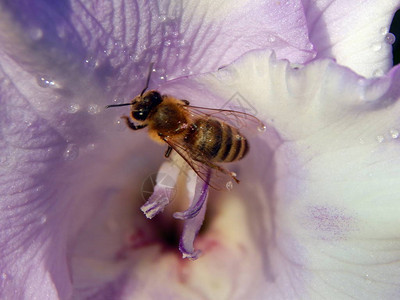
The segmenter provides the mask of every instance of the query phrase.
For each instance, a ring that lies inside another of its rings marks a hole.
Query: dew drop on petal
[[[384,75],[384,71],[381,69],[377,69],[373,71],[373,76],[375,77],[379,77]]]
[[[119,116],[114,123],[115,124],[118,131],[123,131],[127,128],[125,124],[124,120],[122,120]]]
[[[43,75],[38,77],[37,80],[38,85],[43,88],[54,87],[55,85],[54,81],[49,76]]]
[[[88,107],[88,113],[92,115],[98,114],[101,110],[99,105],[95,104],[90,104]]]
[[[377,52],[381,50],[382,46],[382,44],[378,42],[374,43],[371,45],[372,52],[373,51]]]
[[[258,127],[258,131],[261,132],[265,132],[266,130],[266,126],[264,125],[262,125]]]
[[[69,161],[73,160],[77,158],[79,154],[79,148],[76,144],[72,143],[68,144],[63,154],[63,156],[64,160]]]
[[[41,216],[40,220],[40,224],[45,224],[47,221],[47,217],[48,216],[45,215]]]
[[[98,65],[97,61],[92,57],[89,57],[84,60],[84,65],[87,69],[92,70],[90,69],[95,69]]]
[[[393,139],[397,139],[398,138],[400,134],[398,130],[396,129],[391,129],[390,132],[390,134]]]
[[[2,155],[4,156],[0,156],[0,167],[5,167],[10,165],[11,160],[9,155]]]
[[[388,28],[386,27],[381,27],[380,32],[382,35],[386,35],[388,32]]]
[[[272,43],[276,41],[276,37],[272,35],[268,38],[268,40],[271,44]]]
[[[28,33],[32,40],[36,41],[40,40],[43,36],[43,32],[42,29],[41,29],[37,27],[33,27],[35,28],[30,28],[28,32]]]
[[[162,14],[158,17],[159,21],[164,22],[167,20],[167,16],[164,14]]]
[[[92,143],[88,145],[87,144],[87,149],[88,151],[92,151],[96,148],[96,144]]]
[[[228,70],[224,68],[220,69],[219,69],[216,74],[217,79],[218,79],[222,81],[228,81],[232,80],[233,76],[233,74]]]
[[[57,34],[59,38],[65,38],[66,36],[66,27],[62,25],[58,26],[57,25],[56,30]]]
[[[366,91],[366,87],[365,89],[367,81],[364,79],[359,79],[357,82],[358,86],[357,86],[358,88],[359,98],[361,101],[365,101],[366,99],[365,93]]]
[[[384,140],[384,136],[383,135],[380,135],[376,136],[376,139],[378,143],[382,143]]]
[[[73,114],[79,111],[80,109],[80,105],[76,103],[72,103],[74,104],[70,104],[67,108],[67,112]]]
[[[387,33],[385,36],[385,42],[391,45],[393,45],[394,44],[396,39],[395,35],[391,33]]]
[[[228,181],[226,184],[226,189],[230,191],[233,189],[233,185],[232,181]]]

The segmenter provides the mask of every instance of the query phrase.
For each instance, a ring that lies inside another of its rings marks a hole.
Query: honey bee
[[[249,147],[248,140],[240,132],[237,126],[244,126],[251,125],[262,129],[266,127],[259,119],[247,113],[230,110],[215,109],[191,106],[188,100],[178,99],[168,95],[163,95],[156,90],[147,90],[150,76],[149,74],[145,89],[129,103],[109,105],[105,108],[120,106],[131,105],[130,116],[122,116],[129,128],[133,130],[137,130],[148,127],[149,136],[158,143],[169,145],[164,155],[168,158],[172,150],[176,151],[189,165],[203,181],[218,190],[232,178],[235,182],[239,183],[235,173],[231,172],[219,165],[221,163],[235,162],[241,159],[248,153]],[[214,171],[212,177],[208,175],[210,170]]]

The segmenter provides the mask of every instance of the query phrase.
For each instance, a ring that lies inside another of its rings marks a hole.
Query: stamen
[[[183,258],[187,258],[191,260],[196,260],[200,256],[201,252],[200,250],[195,250],[193,244],[196,237],[203,223],[205,215],[206,209],[206,205],[208,197],[209,186],[208,182],[210,178],[211,171],[209,170],[207,177],[207,182],[202,181],[199,177],[197,180],[196,189],[190,208],[186,211],[182,213],[175,213],[173,217],[177,218],[177,216],[185,220],[183,232],[180,240],[179,247]]]
[[[203,223],[205,215],[209,188],[209,183],[211,175],[211,170],[208,170],[206,181],[204,181],[198,176],[195,183],[188,177],[187,187],[191,201],[188,210],[181,212],[175,212],[173,215],[174,218],[184,220],[184,225],[182,234],[180,239],[179,246],[183,258],[187,258],[191,260],[197,259],[200,255],[202,251],[194,249],[194,241]],[[175,193],[175,185],[180,171],[179,164],[167,162],[165,162],[161,167],[157,175],[156,183],[153,194],[141,208],[141,209],[147,218],[151,219],[159,213],[163,211],[166,206],[170,203]],[[165,180],[166,176],[173,179],[173,183],[171,186],[171,180],[167,181],[170,183],[165,184]]]
[[[180,170],[178,166],[169,162],[164,162],[160,168],[157,175],[156,182],[153,193],[143,206],[140,208],[147,218],[151,219],[158,214],[164,210],[165,206],[168,205],[175,195],[175,186]]]
[[[198,215],[204,203],[207,198],[208,188],[208,183],[210,179],[210,176],[211,172],[209,172],[207,179],[207,184],[206,182],[207,188],[205,188],[198,183],[196,185],[196,189],[195,194],[190,206],[186,211],[182,212],[174,212],[173,217],[177,219],[185,220],[193,218]],[[193,201],[193,200],[197,198],[197,201]],[[197,190],[200,188],[200,191]],[[200,181],[204,183],[204,182],[200,180]]]

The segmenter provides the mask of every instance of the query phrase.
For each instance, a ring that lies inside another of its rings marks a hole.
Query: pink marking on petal
[[[318,237],[323,240],[340,240],[345,239],[345,234],[352,230],[353,224],[353,218],[346,213],[345,210],[337,207],[319,206],[311,206],[308,211],[308,218],[311,222],[306,225],[309,229],[315,232]]]

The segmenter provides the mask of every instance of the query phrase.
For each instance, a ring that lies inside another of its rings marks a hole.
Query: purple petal
[[[68,263],[82,241],[77,235],[89,228],[95,215],[102,213],[105,220],[111,217],[102,208],[117,202],[114,198],[140,199],[140,185],[150,170],[160,163],[152,159],[156,155],[143,135],[132,137],[131,132],[123,132],[119,118],[123,110],[104,113],[101,108],[106,104],[129,100],[142,89],[150,60],[157,62],[154,82],[161,83],[168,76],[175,77],[184,74],[209,71],[234,60],[246,51],[275,44],[270,37],[279,42],[274,48],[283,55],[289,53],[294,61],[305,61],[311,56],[305,21],[302,11],[293,5],[281,6],[272,1],[266,4],[243,4],[233,8],[229,2],[217,10],[211,10],[209,5],[180,7],[179,3],[172,3],[168,7],[147,2],[140,4],[130,1],[120,4],[116,2],[98,4],[78,1],[62,2],[37,1],[0,4],[0,37],[1,123],[2,134],[1,151],[1,171],[3,208],[1,244],[3,248],[1,264],[5,281],[5,296],[13,298],[43,298],[47,295],[57,295],[61,298],[69,298],[72,292]],[[96,253],[102,248],[101,258],[113,256],[122,243],[117,239],[105,246],[96,244]],[[266,19],[265,14],[271,7],[276,13]],[[104,228],[104,223],[99,220],[93,228]],[[145,153],[150,159],[143,160],[138,153]],[[121,229],[112,235],[118,237],[124,234]],[[175,28],[185,28],[176,37]],[[86,234],[86,240],[97,234]],[[225,8],[229,8],[230,15],[226,17],[226,12]],[[291,34],[302,37],[293,40]],[[280,28],[285,28],[285,32],[278,32]],[[253,23],[247,22],[250,16]]]
[[[183,232],[180,241],[179,245],[179,249],[182,253],[182,258],[189,258],[190,260],[194,260],[198,258],[201,252],[198,250],[194,250],[193,244],[197,234],[201,227],[203,223],[205,215],[206,210],[209,186],[208,183],[211,173],[211,169],[207,176],[207,183],[198,177],[194,195],[191,201],[191,204],[188,210],[182,213],[174,213],[174,217],[178,219],[184,219],[185,221]]]
[[[319,77],[325,63],[319,62],[287,78],[284,70],[263,78],[262,59],[236,74],[228,69],[219,72],[218,80],[226,82],[243,75],[226,90],[221,89],[213,76],[203,83],[201,92],[194,90],[190,93],[190,84],[174,93],[205,105],[214,100],[213,107],[226,102],[238,85],[257,109],[260,117],[274,125],[277,135],[254,145],[255,168],[243,168],[243,177],[257,175],[250,189],[243,188],[261,210],[251,210],[258,218],[248,218],[246,201],[229,201],[207,234],[199,242],[208,245],[209,255],[190,267],[192,277],[182,285],[182,274],[174,255],[162,255],[157,247],[133,250],[128,262],[115,262],[115,256],[124,245],[124,237],[135,229],[148,228],[145,218],[138,214],[143,180],[160,164],[162,154],[140,133],[122,131],[119,117],[125,110],[104,113],[101,109],[105,104],[129,100],[142,89],[150,60],[158,63],[152,85],[183,75],[211,71],[236,59],[249,50],[271,47],[293,62],[308,61],[314,54],[308,40],[306,23],[299,2],[240,3],[234,6],[230,1],[219,7],[217,3],[199,5],[170,2],[168,6],[147,2],[101,3],[36,1],[0,4],[0,60],[1,196],[1,240],[2,298],[80,298],[89,287],[94,290],[93,297],[141,296],[182,296],[181,290],[201,290],[201,294],[214,298],[228,298],[231,294],[253,298],[270,296],[295,295],[283,287],[292,286],[292,275],[297,273],[295,285],[306,291],[304,270],[319,264],[319,257],[307,243],[307,232],[318,238],[326,228],[334,228],[332,237],[346,237],[352,226],[324,225],[345,220],[360,220],[339,209],[314,205],[296,207],[310,199],[318,203],[320,193],[330,186],[319,182],[308,196],[303,194],[301,176],[282,180],[283,174],[297,174],[309,153],[316,155],[327,150],[316,145],[336,146],[331,141],[347,146],[344,140],[325,138],[332,136],[345,137],[340,129],[315,138],[313,143],[305,138],[323,129],[334,113],[353,120],[361,114],[359,110],[353,116],[343,100],[337,108],[338,90],[345,95],[341,83],[347,83],[345,91],[358,91],[369,103],[363,111],[371,111],[379,98],[391,104],[397,99],[396,86],[387,77],[376,83],[362,80],[331,64],[328,73],[337,74],[319,83],[313,75],[316,70]],[[308,86],[327,90],[328,109],[315,121],[315,104],[309,96],[325,94],[299,88]],[[187,231],[185,250],[195,256],[191,247],[205,204]],[[282,140],[306,142],[276,155],[272,155]],[[387,118],[374,112],[372,121],[383,131]],[[278,222],[278,241],[264,235],[273,231],[267,222]],[[396,135],[396,125],[381,135],[385,140]],[[204,274],[215,276],[211,285],[201,283]],[[363,122],[355,132],[363,132],[372,122]],[[304,222],[299,225],[293,212],[299,212]],[[287,79],[293,94],[282,90]],[[277,272],[276,282],[266,275]],[[335,156],[328,162],[337,163],[341,157]],[[273,205],[274,215],[269,215],[268,205]],[[304,268],[294,270],[293,261]],[[394,204],[388,199],[382,209]],[[390,191],[392,181],[384,177]],[[259,162],[271,162],[267,169]],[[170,270],[179,270],[172,279]],[[247,230],[248,220],[255,227]],[[225,94],[215,97],[216,90]],[[299,161],[292,157],[300,152]],[[393,72],[390,79],[398,81]],[[231,286],[236,280],[241,286]],[[314,265],[305,264],[308,258]],[[241,267],[243,272],[232,272]]]

